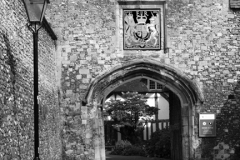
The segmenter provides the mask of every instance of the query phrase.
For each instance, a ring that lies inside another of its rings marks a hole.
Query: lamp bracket
[[[27,26],[32,33],[38,33],[38,31],[42,28],[42,24],[36,23],[28,23]]]

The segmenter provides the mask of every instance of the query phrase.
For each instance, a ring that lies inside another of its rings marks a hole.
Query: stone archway
[[[180,101],[181,118],[181,147],[183,148],[181,152],[181,157],[183,160],[192,159],[194,154],[192,141],[194,138],[194,124],[195,106],[203,102],[204,98],[201,89],[197,83],[189,79],[184,73],[177,69],[171,66],[164,64],[162,64],[158,61],[152,60],[142,59],[133,61],[117,66],[101,75],[96,78],[89,86],[85,96],[85,103],[91,103],[94,101],[100,103],[104,98],[104,96],[108,94],[116,88],[121,85],[127,82],[140,77],[146,77],[154,79],[172,91]],[[101,159],[105,159],[104,150],[98,152],[99,156],[94,157],[103,157]]]

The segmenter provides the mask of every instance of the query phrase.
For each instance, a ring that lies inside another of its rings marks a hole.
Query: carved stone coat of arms
[[[160,39],[161,35],[160,20],[160,9],[156,9],[154,10],[123,10],[124,40],[124,49],[126,50],[137,49],[135,50],[146,49],[150,49],[159,50],[161,49],[160,44],[161,44]]]

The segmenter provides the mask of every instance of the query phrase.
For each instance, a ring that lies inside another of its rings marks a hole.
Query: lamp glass
[[[46,9],[47,5],[48,2],[49,4],[49,1],[45,0],[22,0],[24,1],[25,9],[26,9],[28,18],[30,23],[41,23],[43,19]]]

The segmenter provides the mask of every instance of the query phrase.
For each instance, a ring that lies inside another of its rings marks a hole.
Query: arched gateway
[[[200,88],[197,83],[191,80],[183,73],[177,69],[169,65],[163,64],[158,61],[146,59],[141,59],[128,62],[119,65],[99,76],[92,82],[88,88],[85,98],[86,103],[91,103],[94,101],[99,103],[112,91],[119,86],[127,82],[137,78],[144,77],[153,79],[157,81],[166,87],[171,90],[169,107],[170,109],[170,125],[176,126],[176,130],[172,134],[172,140],[171,144],[172,148],[171,155],[172,153],[172,159],[181,160],[185,160],[192,159],[194,155],[192,140],[194,139],[194,123],[195,109],[196,105],[202,103],[204,98]],[[95,153],[95,157],[102,157],[96,159],[105,159],[104,149]]]

